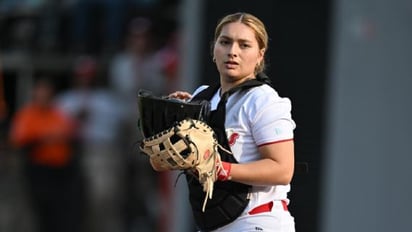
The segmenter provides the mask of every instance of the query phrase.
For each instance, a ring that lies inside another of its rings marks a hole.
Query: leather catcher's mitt
[[[188,102],[172,98],[155,96],[150,91],[141,89],[138,93],[137,99],[139,115],[139,127],[144,137],[150,137],[170,128],[178,122],[188,118],[199,120],[207,120],[210,110],[210,105],[208,101],[192,101]]]
[[[150,157],[152,164],[167,170],[184,170],[191,171],[197,175],[199,182],[203,185],[203,190],[206,194],[205,200],[203,206],[203,212],[208,198],[212,199],[213,187],[214,183],[217,179],[217,168],[221,163],[220,156],[218,152],[218,144],[216,137],[212,128],[202,121],[191,119],[186,119],[177,123],[172,127],[161,132],[153,136],[144,139],[141,144],[140,149]]]

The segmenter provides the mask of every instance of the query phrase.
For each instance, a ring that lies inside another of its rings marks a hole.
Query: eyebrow
[[[218,38],[223,39],[225,39],[233,41],[234,39],[228,36],[222,35]],[[239,39],[237,40],[241,42],[252,43],[252,41],[245,39]]]

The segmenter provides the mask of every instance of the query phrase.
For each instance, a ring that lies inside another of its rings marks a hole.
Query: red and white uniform
[[[225,127],[231,149],[236,159],[239,163],[246,163],[260,159],[258,147],[263,145],[285,141],[293,139],[293,131],[295,128],[295,123],[291,116],[291,103],[289,99],[281,97],[278,94],[273,88],[267,85],[262,85],[245,91],[236,92],[229,97],[226,106],[226,116]],[[263,231],[290,232],[295,231],[294,226],[294,219],[287,210],[288,199],[287,194],[290,190],[290,185],[277,185],[273,186],[252,186],[252,190],[249,204],[241,216],[231,223],[215,231]],[[211,100],[211,104],[212,110],[215,110],[220,100],[219,90]],[[201,85],[195,92],[194,95],[206,87]],[[268,212],[261,212],[262,206],[271,208],[271,210],[262,210]]]

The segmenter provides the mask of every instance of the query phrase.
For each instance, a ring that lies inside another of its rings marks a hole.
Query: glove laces
[[[199,180],[205,179],[204,180],[204,182],[200,181],[203,183],[203,191],[206,192],[206,193],[202,208],[202,213],[203,211],[204,213],[207,202],[208,199],[212,199],[214,186],[214,182],[217,178],[217,170],[219,170],[224,169],[222,165],[222,163],[220,159],[220,155],[215,155],[214,158],[215,158],[214,163],[215,161],[215,168],[207,173],[204,173],[207,175],[201,176],[203,177],[199,176]],[[219,148],[226,152],[230,154],[232,154],[232,152],[224,148],[223,146],[216,142],[215,145],[215,151],[213,152],[217,152],[217,148]]]

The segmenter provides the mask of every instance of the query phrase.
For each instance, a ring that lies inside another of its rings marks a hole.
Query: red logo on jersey
[[[203,156],[204,160],[207,160],[210,156],[210,151],[208,150],[206,150]]]
[[[229,145],[232,146],[237,142],[235,141],[239,138],[239,134],[234,132],[234,133],[231,134],[228,140]]]

